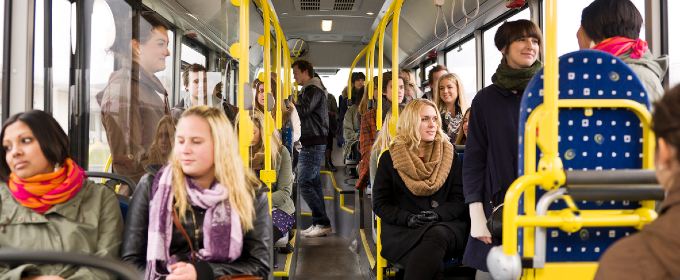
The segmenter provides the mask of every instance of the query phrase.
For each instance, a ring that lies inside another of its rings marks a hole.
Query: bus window
[[[34,81],[33,90],[33,108],[36,109],[44,110],[44,66],[44,0],[35,0],[34,37],[34,58],[33,77]],[[68,129],[64,131],[68,133]]]
[[[0,38],[4,38],[4,19],[5,13],[4,9],[5,3],[6,0],[0,0]],[[0,117],[2,114],[2,89],[0,89]],[[4,49],[3,48],[4,44],[0,44],[0,54],[3,54]],[[3,69],[3,62],[1,57],[0,60],[0,69]],[[2,83],[3,75],[0,75],[0,86]]]
[[[165,64],[166,66],[164,70],[156,73],[156,75],[159,79],[163,85],[168,91],[169,93],[172,92],[173,88],[174,59],[173,60],[174,48],[174,44],[175,34],[173,30],[168,30],[167,32],[169,44],[168,42],[168,49],[171,55],[165,58]]]
[[[502,54],[496,47],[494,41],[494,37],[500,25],[506,21],[515,21],[521,19],[530,19],[530,10],[526,7],[525,9],[507,19],[496,24],[483,32],[483,50],[484,66],[483,70],[484,74],[484,82],[483,86],[485,87],[492,84],[491,79],[492,75],[496,72],[498,66],[502,58]]]
[[[580,23],[582,10],[593,2],[592,0],[581,0],[577,1],[557,1],[557,9],[559,12],[557,19],[557,35],[558,33],[557,55],[559,56],[579,49],[576,33],[580,26]],[[645,16],[645,0],[631,0],[644,18]],[[644,23],[639,35],[641,39],[646,40]],[[545,10],[542,10],[544,16],[541,18],[545,19]]]
[[[207,66],[206,63],[206,56],[200,52],[189,46],[183,43],[181,46],[181,60],[189,64],[199,64],[205,67]]]
[[[462,82],[465,93],[465,97],[469,106],[477,91],[477,79],[476,44],[476,40],[473,36],[473,38],[453,48],[446,53],[446,63],[449,71],[459,76]]]
[[[75,26],[71,26],[75,21],[75,3],[71,4],[68,0],[52,0],[51,22],[52,34],[52,44],[51,48],[52,58],[52,115],[62,127],[67,134],[68,132],[69,100],[69,81],[72,36],[75,36]],[[44,109],[45,78],[44,73],[44,0],[37,0],[35,8],[35,36],[34,59],[33,108],[40,109]]]
[[[680,82],[680,36],[677,32],[673,32],[669,30],[668,34],[669,38],[669,49],[668,53],[673,55],[669,55],[670,62],[669,77],[669,83],[670,87],[672,87]],[[680,11],[680,2],[676,1],[668,1],[667,3],[668,10],[668,14],[672,15],[671,11]],[[668,16],[668,27],[680,25],[680,18],[673,16]]]
[[[112,10],[105,0],[95,0],[93,7],[92,18],[98,20],[93,20],[91,32],[91,50],[90,81],[90,114],[88,170],[93,171],[107,171],[104,170],[110,151],[105,131],[102,124],[102,118],[101,109],[98,103],[96,94],[102,92],[108,83],[109,77],[114,71],[115,55],[110,49],[114,42],[117,30]],[[130,14],[132,9],[128,6],[122,6],[120,13]],[[129,30],[118,30],[122,33]]]

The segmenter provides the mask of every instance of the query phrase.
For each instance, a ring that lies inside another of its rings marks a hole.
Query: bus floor
[[[345,212],[338,207],[339,194],[334,189],[329,175],[322,172],[323,191],[327,199],[325,200],[326,210],[333,227],[333,233],[327,236],[314,238],[301,237],[298,249],[297,266],[294,279],[369,279],[372,277],[362,274],[358,255],[350,250],[350,239],[354,231],[353,216]],[[354,181],[347,180],[342,163],[342,149],[335,146],[333,152],[333,160],[338,170],[333,174],[340,189],[354,189],[349,184]],[[302,224],[298,230],[306,229],[310,224],[311,217],[303,215]],[[300,208],[303,213],[310,211],[304,200],[300,199]],[[353,201],[353,196],[348,195],[345,199],[349,207],[354,208]]]

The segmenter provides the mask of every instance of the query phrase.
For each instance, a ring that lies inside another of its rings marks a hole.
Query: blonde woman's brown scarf
[[[422,159],[418,156],[418,151],[414,151],[408,148],[407,144],[399,143],[395,143],[391,145],[390,152],[393,162],[395,168],[409,190],[416,196],[429,196],[435,193],[442,187],[446,180],[450,171],[454,154],[453,151],[453,145],[447,141],[442,141],[441,137],[437,136],[433,142],[427,143],[421,142],[420,147],[424,148],[425,155]]]

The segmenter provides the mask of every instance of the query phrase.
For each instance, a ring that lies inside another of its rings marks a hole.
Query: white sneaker
[[[275,242],[274,247],[285,247],[288,242],[288,233],[285,234],[285,235]]]
[[[310,227],[306,229],[301,231],[300,233],[304,236],[307,236],[305,235],[315,229],[316,225],[311,225]]]
[[[325,236],[332,232],[332,230],[331,226],[325,226],[317,225],[313,230],[305,234],[306,237],[320,237]]]

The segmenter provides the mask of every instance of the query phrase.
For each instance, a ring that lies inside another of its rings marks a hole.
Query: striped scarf
[[[14,173],[10,174],[9,183],[9,189],[16,201],[22,205],[39,213],[43,214],[53,206],[67,201],[76,195],[82,187],[82,184],[86,177],[84,170],[71,159],[67,158],[63,167],[51,173],[43,174],[39,174],[29,178],[23,179],[18,177]]]

